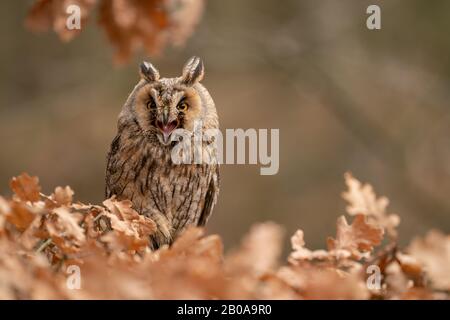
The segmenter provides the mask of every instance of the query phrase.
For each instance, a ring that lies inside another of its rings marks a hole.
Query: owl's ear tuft
[[[204,66],[202,61],[199,57],[193,56],[195,57],[190,58],[187,62],[183,68],[182,77],[182,82],[187,85],[192,85],[202,80],[204,76]]]
[[[159,72],[151,63],[144,61],[140,64],[140,75],[141,77],[149,82],[152,82],[158,80],[160,77]]]

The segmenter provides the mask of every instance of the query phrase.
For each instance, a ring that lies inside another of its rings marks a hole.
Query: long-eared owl
[[[197,120],[201,122],[201,131],[219,128],[218,117],[214,103],[207,89],[200,83],[204,75],[204,66],[200,58],[194,56],[185,64],[181,77],[169,78],[160,78],[159,72],[151,63],[143,62],[140,66],[140,80],[131,92],[118,117],[118,131],[112,142],[107,158],[106,179],[106,197],[116,196],[120,200],[129,199],[136,211],[151,218],[157,223],[158,231],[151,238],[151,244],[154,250],[164,244],[169,244],[189,225],[204,226],[212,212],[219,190],[219,165],[215,163],[187,163],[177,164],[172,160],[171,153],[177,142],[170,138],[176,129],[184,129],[191,133]],[[205,148],[208,142],[204,141],[200,145]]]

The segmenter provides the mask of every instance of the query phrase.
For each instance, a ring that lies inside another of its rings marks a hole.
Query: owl
[[[179,234],[189,226],[204,226],[212,213],[219,191],[219,165],[214,163],[177,163],[173,161],[172,152],[179,141],[171,138],[177,128],[193,132],[196,121],[201,124],[201,131],[219,128],[219,121],[214,102],[206,88],[200,83],[204,75],[204,66],[201,58],[193,57],[183,67],[182,76],[171,78],[161,78],[157,69],[150,62],[143,62],[140,66],[140,80],[129,95],[118,117],[117,134],[112,142],[107,156],[106,179],[106,198],[114,196],[119,200],[129,199],[137,212],[154,220],[157,226],[157,232],[151,236],[150,246],[154,250],[165,244],[170,245]],[[206,147],[211,141],[200,141],[201,148]]]

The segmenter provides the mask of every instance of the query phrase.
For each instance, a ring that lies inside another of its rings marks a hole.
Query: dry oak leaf
[[[306,285],[303,297],[306,299],[323,299],[328,300],[330,299],[335,300],[339,299],[343,300],[354,299],[369,299],[369,293],[365,281],[362,281],[361,278],[354,274],[345,274],[336,269],[322,269],[320,270],[312,270],[306,274]]]
[[[22,233],[31,224],[35,217],[36,212],[32,208],[28,206],[24,203],[15,201],[9,201],[0,196],[0,234],[2,234],[4,230],[6,221],[13,225]]]
[[[51,199],[59,206],[68,206],[72,203],[74,192],[68,185],[64,188],[60,187],[56,187],[54,192],[51,196]]]
[[[417,238],[413,240],[406,250],[407,252],[424,266],[424,270],[432,282],[434,288],[447,291],[450,290],[450,235],[446,235],[436,230],[430,230],[424,238]]]
[[[59,36],[62,41],[70,41],[81,32],[85,25],[88,17],[96,2],[96,0],[39,0],[34,3],[27,16],[25,22],[25,26],[32,31],[43,32],[52,29]],[[74,6],[72,5],[78,6],[80,10],[80,29],[70,29],[66,26],[69,17],[73,14],[70,10],[68,13],[69,6]]]
[[[101,238],[115,246],[122,246],[129,250],[141,250],[147,248],[149,241],[149,236],[156,231],[157,228],[155,222],[151,219],[145,216],[138,214],[132,207],[132,202],[128,200],[118,201],[113,198],[104,201],[103,204],[109,211],[104,211],[103,215],[109,218],[110,226],[116,232],[107,234]]]
[[[115,61],[118,63],[123,63],[128,60],[132,53],[137,47],[144,46],[149,53],[156,53],[164,46],[165,36],[164,29],[166,29],[168,24],[168,13],[164,9],[163,5],[165,1],[135,1],[113,0],[111,1],[102,1],[100,6],[99,15],[99,23],[104,29],[110,42],[116,47]]]
[[[398,262],[403,273],[416,282],[422,281],[423,273],[424,273],[423,268],[423,266],[417,259],[410,255],[400,252],[396,253],[396,258]]]
[[[314,300],[317,299],[367,299],[369,296],[369,292],[363,279],[356,274],[350,274],[334,268],[323,268],[312,265],[285,267],[280,268],[277,275],[283,282],[287,284],[293,289],[300,294],[301,298]]]
[[[65,253],[71,253],[78,252],[80,247],[85,243],[86,237],[83,228],[79,226],[80,219],[77,214],[71,213],[66,207],[61,207],[53,210],[52,214],[45,220],[45,226],[54,244],[55,244]]]
[[[204,236],[205,232],[204,228],[196,227],[189,227],[182,233],[180,235],[173,244],[170,249],[165,251],[174,254],[179,254],[184,253],[194,247],[200,239]]]
[[[369,184],[361,184],[361,182],[352,176],[351,173],[345,173],[345,180],[348,190],[341,195],[349,204],[346,208],[348,215],[355,215],[362,214],[369,217],[369,221],[374,221],[386,229],[386,230],[391,237],[396,237],[397,233],[396,228],[400,222],[399,216],[395,214],[387,214],[386,209],[389,203],[388,198],[384,197],[377,198],[372,186]]]
[[[233,271],[244,270],[253,273],[256,277],[274,269],[277,265],[282,249],[283,230],[282,227],[272,222],[266,222],[253,225],[249,232],[242,241],[239,249],[233,252],[227,257],[226,261],[228,269]]]
[[[31,223],[26,230],[24,230],[16,241],[22,245],[25,249],[30,250],[36,249],[36,244],[41,243],[49,238],[48,231],[43,229],[43,224],[45,220],[45,216],[42,211]]]
[[[125,233],[129,235],[133,235],[137,237],[147,237],[151,234],[156,231],[156,226],[155,222],[151,219],[147,217],[136,212],[132,207],[132,202],[128,200],[119,201],[112,199],[106,199],[103,203],[110,211],[113,215],[106,215],[111,219],[111,225],[114,230],[120,231]]]
[[[166,261],[176,257],[195,256],[201,256],[207,258],[212,262],[218,263],[223,261],[223,245],[221,239],[216,235],[210,235],[205,237],[205,231],[202,227],[189,227],[178,236],[175,241],[170,247],[164,246],[147,257],[153,261]]]
[[[170,35],[174,45],[179,46],[183,44],[190,35],[194,32],[194,28],[199,21],[203,12],[204,4],[204,0],[181,0],[177,3],[172,3],[169,9],[171,13],[170,18]]]
[[[223,245],[220,237],[216,235],[205,236],[205,229],[198,227],[189,227],[184,231],[183,231],[170,248],[166,246],[152,253],[151,260],[158,261],[163,261],[177,256],[182,257],[189,256],[202,257],[215,264],[222,263],[223,257]]]
[[[116,49],[115,60],[118,64],[126,62],[134,51],[140,47],[144,47],[148,54],[153,55],[158,54],[167,43],[172,43],[176,45],[180,45],[190,36],[202,13],[203,5],[203,0],[182,0],[178,1],[158,0],[141,1],[133,0],[110,0],[112,1],[101,1],[99,12],[99,23],[104,29],[109,40]]]
[[[205,0],[102,0],[99,5],[98,16],[98,23],[104,30],[111,44],[116,48],[115,60],[118,64],[126,62],[134,51],[140,47],[144,48],[148,54],[153,55],[158,54],[167,44],[182,45],[191,34],[201,17]],[[37,0],[30,10],[25,22],[26,27],[33,31],[47,31],[51,29],[58,34],[62,41],[70,41],[84,29],[88,18],[95,6],[97,0]],[[80,29],[68,29],[67,24],[73,13],[68,10],[70,5],[76,5],[80,10]]]
[[[303,231],[299,229],[295,233],[291,238],[291,243],[293,251],[291,253],[289,257],[289,261],[294,264],[298,261],[307,260],[324,260],[329,258],[329,253],[324,250],[315,250],[313,251],[306,248],[305,247],[304,235]]]
[[[30,177],[27,173],[23,173],[17,177],[13,177],[10,181],[10,187],[19,199],[23,201],[28,201],[35,202],[40,199],[40,194],[41,188],[39,184],[39,177]]]
[[[177,238],[171,247],[165,246],[158,250],[147,255],[143,263],[138,267],[148,275],[146,278],[151,280],[154,295],[156,299],[207,299],[223,297],[226,292],[226,282],[223,271],[223,246],[219,236],[213,235],[204,237],[204,229],[196,227],[189,227]]]
[[[378,264],[378,266],[382,271],[382,278],[383,284],[381,288],[372,287],[371,291],[374,295],[391,299],[397,299],[404,293],[413,287],[414,283],[403,271],[402,267],[397,260],[391,260],[383,266],[382,264]]]
[[[37,216],[37,212],[34,208],[30,207],[24,203],[14,201],[10,201],[9,211],[6,212],[6,220],[10,223],[14,225],[18,230],[22,232],[26,230],[31,224]]]
[[[211,262],[215,264],[223,263],[223,249],[224,251],[223,244],[221,238],[217,235],[211,235],[202,238],[198,241],[197,245],[192,248],[193,253],[197,256],[201,256],[207,258]]]
[[[292,287],[282,279],[278,275],[277,273],[268,273],[261,278],[262,282],[255,293],[254,299],[263,300],[271,299],[274,300],[294,300],[303,298],[299,294],[296,289]]]
[[[368,256],[373,247],[379,245],[383,238],[384,230],[380,227],[367,221],[366,217],[362,214],[355,215],[355,217],[351,225],[348,224],[344,216],[339,217],[337,221],[337,228],[336,239],[328,238],[327,242],[329,251],[333,251],[338,253],[343,252],[343,253],[348,252],[353,258],[358,259]]]

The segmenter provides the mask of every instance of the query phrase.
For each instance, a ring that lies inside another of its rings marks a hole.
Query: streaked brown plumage
[[[202,226],[206,224],[216,202],[219,189],[219,168],[217,164],[173,164],[171,157],[171,151],[175,143],[169,141],[173,129],[182,128],[192,131],[196,120],[202,120],[202,131],[209,129],[217,129],[219,125],[215,105],[207,90],[199,83],[204,73],[202,60],[194,56],[186,63],[181,77],[160,79],[158,71],[149,63],[143,62],[140,69],[141,79],[129,96],[119,116],[118,123],[118,133],[112,142],[108,157],[106,172],[106,198],[116,195],[118,199],[130,199],[135,209],[140,213],[150,217],[157,223],[158,231],[151,239],[152,247],[157,248],[164,244],[170,244],[180,232],[190,225]],[[201,147],[207,146],[205,141]]]

